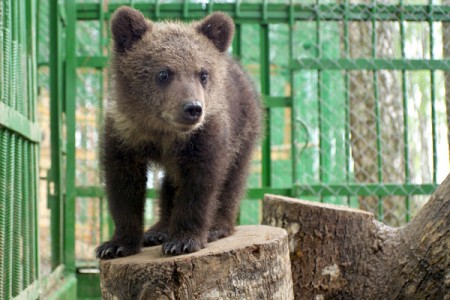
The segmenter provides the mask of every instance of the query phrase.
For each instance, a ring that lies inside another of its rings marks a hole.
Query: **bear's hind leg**
[[[208,243],[228,236],[233,234],[236,217],[240,201],[243,196],[245,191],[252,151],[253,143],[248,143],[243,148],[235,162],[230,169],[219,198],[219,205],[216,212],[213,223],[208,233]]]

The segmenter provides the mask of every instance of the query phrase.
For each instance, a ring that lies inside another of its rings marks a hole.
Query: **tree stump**
[[[292,283],[287,235],[285,230],[273,227],[258,225],[260,226],[239,226],[233,235],[208,244],[206,248],[194,253],[178,256],[168,256],[164,255],[160,246],[144,248],[142,252],[132,256],[110,260],[104,260],[100,262],[100,276],[103,299],[284,299],[293,299]]]
[[[375,220],[371,213],[350,208],[304,201],[266,194],[263,209],[263,224],[281,227],[288,231],[294,293],[295,299],[450,299],[450,175],[436,191],[414,219],[402,228],[391,228]]]

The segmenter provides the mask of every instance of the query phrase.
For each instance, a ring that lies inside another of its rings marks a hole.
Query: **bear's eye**
[[[208,73],[206,71],[202,71],[200,74],[200,79],[202,83],[206,83],[208,79]]]
[[[160,82],[164,82],[168,80],[170,78],[170,74],[169,74],[168,70],[161,70],[158,74],[158,79]]]

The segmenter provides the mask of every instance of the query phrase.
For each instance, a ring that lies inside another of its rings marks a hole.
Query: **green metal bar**
[[[23,148],[22,159],[21,157],[24,172],[23,173],[23,180],[24,186],[22,187],[23,195],[22,212],[21,212],[24,219],[22,223],[22,230],[21,234],[23,238],[23,264],[24,266],[22,278],[23,282],[23,286],[26,287],[31,283],[31,272],[32,268],[31,259],[31,241],[33,237],[30,231],[30,225],[35,216],[37,212],[32,210],[30,204],[30,198],[29,188],[33,186],[33,184],[30,179],[38,180],[39,179],[29,175],[33,172],[30,165],[29,154],[29,147],[30,143],[24,143]]]
[[[106,196],[104,191],[102,187],[94,186],[79,186],[75,187],[75,193],[76,197],[93,198],[102,198]],[[146,198],[156,198],[158,194],[156,190],[154,189],[148,189],[146,194]]]
[[[107,46],[107,36],[105,39],[105,20],[104,5],[99,6],[99,50],[98,52],[101,56],[104,52],[104,47]],[[98,102],[98,112],[96,116],[96,120],[97,128],[102,128],[101,122],[103,114],[103,106],[104,84],[104,80],[103,75],[105,70],[99,69],[101,73],[100,86],[100,98]],[[104,214],[106,202],[104,197],[101,197],[99,203],[98,207],[99,211],[99,215],[100,241],[95,241],[98,243],[102,242],[103,240],[104,225],[106,224]],[[106,28],[109,29],[107,25]],[[105,4],[108,5],[108,3]]]
[[[409,138],[408,105],[406,79],[406,72],[404,68],[402,71],[402,93],[403,115],[403,121],[404,133],[403,137],[404,145],[405,177],[405,182],[407,185],[410,181],[410,168],[409,164],[410,160],[409,151],[409,143],[408,136]],[[405,50],[405,26],[404,13],[400,13],[400,27],[401,49],[401,55],[404,60],[406,55]],[[406,196],[405,201],[405,208],[406,212],[405,216],[406,222],[409,222],[411,216],[410,207],[410,198]],[[403,7],[403,0],[400,0],[400,6]]]
[[[292,189],[288,188],[266,188],[251,188],[247,189],[247,193],[246,197],[250,199],[262,199],[264,195],[268,193],[288,196],[292,196]],[[104,191],[102,187],[90,186],[77,186],[76,191],[77,197],[88,197],[102,199],[105,195]],[[148,189],[146,196],[148,198],[153,198],[153,199],[157,197],[158,193],[156,189]]]
[[[107,66],[108,62],[108,57],[104,56],[81,56],[77,57],[77,66],[80,67],[100,68],[103,68]]]
[[[15,141],[16,137],[12,132],[7,132],[6,136],[8,147],[6,158],[8,158],[6,170],[6,194],[5,209],[6,213],[5,232],[5,242],[6,248],[3,254],[4,263],[3,265],[4,269],[2,270],[4,278],[4,285],[3,296],[6,300],[12,298],[12,275],[13,263],[12,259],[13,255],[12,250],[13,252],[13,202],[15,198],[14,181],[15,155]]]
[[[422,195],[428,195],[433,193],[439,185],[433,184],[380,184],[352,184],[348,185],[344,184],[338,185],[298,185],[294,187],[296,194],[303,196],[377,196],[390,196],[395,195],[399,196]]]
[[[319,149],[319,171],[318,169],[319,177],[319,181],[324,184],[324,166],[325,154],[329,149],[325,150],[324,132],[323,125],[323,98],[322,94],[323,84],[322,82],[323,78],[322,73],[322,69],[317,68],[317,89],[318,109],[318,113]],[[320,28],[320,11],[317,9],[315,18],[316,22],[316,58],[318,59],[322,58],[322,50]],[[316,5],[318,6],[321,0],[316,0]],[[320,197],[320,202],[324,201],[323,197]]]
[[[263,97],[270,96],[270,55],[269,32],[269,24],[261,24],[260,29],[260,69],[261,91]],[[271,187],[271,134],[270,130],[271,126],[271,119],[270,108],[266,108],[265,135],[262,145],[262,187]]]
[[[26,11],[25,7],[28,3],[22,1],[18,1],[19,6],[18,13],[18,19],[20,19],[19,38],[18,50],[20,64],[18,70],[18,77],[19,81],[18,92],[18,97],[22,106],[19,106],[20,112],[28,118],[29,118],[29,102],[32,102],[36,99],[30,99],[25,97],[28,84],[32,84],[27,79],[26,66],[27,66],[26,62],[27,38],[27,26]]]
[[[51,154],[51,167],[48,182],[50,187],[48,196],[49,200],[49,207],[51,210],[51,243],[52,253],[51,257],[53,269],[60,265],[63,257],[62,236],[62,215],[63,217],[62,206],[63,201],[62,186],[63,182],[62,177],[63,171],[62,160],[62,151],[63,147],[62,140],[62,126],[61,122],[62,110],[62,79],[63,77],[61,57],[62,59],[62,25],[60,19],[58,0],[51,0],[49,4],[50,61],[50,122],[51,132],[50,136]]]
[[[296,93],[295,84],[295,73],[291,68],[289,70],[290,97],[286,97],[290,104],[291,116],[290,120],[291,124],[291,155],[292,167],[291,171],[292,181],[292,185],[296,184],[298,180],[297,171],[299,158],[297,157],[298,153],[297,148],[297,136],[298,132],[297,127],[297,110],[295,98]],[[294,46],[294,27],[295,25],[293,0],[290,0],[289,13],[289,30],[288,37],[289,41],[288,58],[288,63],[294,59],[294,55],[295,51]]]
[[[401,14],[404,20],[418,22],[422,21],[426,22],[432,17],[435,22],[448,21],[450,14],[450,5],[434,5],[434,9],[431,16],[429,15],[428,5],[393,5],[377,3],[375,12],[372,10],[373,4],[353,4],[346,9],[345,4],[331,4],[294,4],[294,8],[293,17],[295,21],[311,21],[316,20],[317,12],[319,15],[319,21],[343,21],[347,15],[349,21],[369,21],[373,18],[377,21],[398,21]],[[265,10],[261,10],[261,3],[241,3],[238,1],[235,3],[214,3],[212,11],[222,11],[230,15],[238,22],[247,22],[260,23],[261,20],[265,20],[269,23],[289,23],[290,13],[286,8],[285,4],[268,3]],[[135,3],[134,7],[139,10],[143,11],[148,16],[159,8],[159,17],[163,19],[169,18],[178,19],[182,19],[184,12],[184,3],[159,3]],[[80,20],[99,20],[98,3],[79,3],[77,9],[77,18]],[[212,8],[202,3],[189,3],[189,17],[197,19],[202,17]],[[114,10],[116,10],[121,4],[115,3],[110,5],[106,17],[109,18]]]
[[[232,49],[232,53],[234,58],[239,60],[241,58],[242,50],[242,46],[241,48],[242,43],[242,39],[241,41],[242,35],[241,24],[236,24],[235,27],[235,35],[233,40]]]
[[[3,89],[2,98],[2,102],[10,105],[10,81],[11,59],[11,44],[12,46],[11,28],[12,26],[10,12],[11,14],[11,0],[5,0],[3,3],[3,62],[2,60],[3,67],[3,80],[4,80],[2,85]]]
[[[13,237],[12,252],[12,287],[12,295],[13,297],[19,294],[22,289],[22,278],[23,266],[21,258],[22,258],[22,224],[27,221],[26,216],[22,216],[23,189],[25,184],[30,184],[30,182],[23,182],[23,175],[22,153],[23,141],[19,138],[16,137],[15,142],[15,153],[14,162],[15,166],[14,173],[14,190],[15,194],[13,200],[13,206],[12,233]]]
[[[111,215],[108,213],[106,216],[107,220],[108,228],[107,236],[108,238],[113,235],[114,231],[114,223]],[[107,41],[111,40],[111,32],[112,31],[108,30],[106,32]],[[107,0],[105,10],[105,20],[106,18],[106,13],[108,12],[110,3]],[[109,47],[107,47],[108,58],[109,57],[110,57],[111,48]],[[155,15],[157,15],[158,20],[159,18],[159,11],[155,11]],[[159,0],[158,0],[156,4],[156,6],[159,10]],[[106,204],[107,206],[107,201]]]
[[[40,128],[38,124],[29,120],[23,115],[14,109],[1,102],[0,103],[0,127],[3,127],[18,134],[22,136],[26,139],[31,141],[35,143],[39,143],[41,139],[41,132]]]
[[[105,198],[101,197],[99,199],[99,210],[100,214],[99,219],[100,225],[99,223],[100,233],[100,242],[104,241],[103,240],[103,234],[106,222],[105,221],[104,215],[105,205],[106,203]]]
[[[189,6],[190,2],[189,0],[185,0],[184,2],[183,0],[183,20],[187,20],[189,17]]]
[[[25,16],[23,9],[24,2],[20,1],[16,1],[16,10],[15,17],[17,17],[17,21],[18,25],[16,37],[17,39],[17,58],[16,62],[17,66],[16,71],[16,79],[17,83],[16,90],[17,104],[17,108],[18,112],[28,117],[27,108],[28,104],[24,95],[24,87],[27,83],[26,77],[24,79],[23,68],[25,65],[23,52],[26,47],[26,43],[23,38],[27,36],[24,32],[26,18],[21,18],[18,16]]]
[[[381,140],[380,117],[380,105],[378,81],[378,75],[377,71],[373,71],[374,93],[375,109],[376,131],[376,145],[377,175],[377,179],[378,183],[383,183],[383,176],[381,148]],[[372,28],[371,32],[372,48],[371,54],[373,59],[376,59],[377,54],[376,51],[377,40],[376,27],[377,21],[372,17]],[[384,217],[383,198],[379,196],[377,204],[377,220],[382,221]],[[372,0],[373,9],[374,15],[377,9],[376,4],[376,0]]]
[[[0,253],[4,254],[8,245],[6,239],[6,234],[7,213],[8,213],[6,204],[8,200],[7,195],[7,188],[1,188],[0,191]],[[7,132],[4,128],[0,128],[0,186],[7,187],[7,172],[8,162],[6,158],[9,153],[8,143],[7,138]],[[6,281],[4,277],[6,275],[3,271],[5,268],[5,262],[4,257],[0,257],[0,269],[3,272],[0,275],[0,298],[4,298],[3,292],[5,289],[5,285]]]
[[[3,93],[4,89],[4,60],[4,27],[5,29],[4,20],[4,15],[3,17],[4,9],[4,5],[3,0],[0,0],[0,102],[4,102],[6,98],[5,98]]]
[[[37,36],[36,32],[37,24],[37,5],[36,1],[30,1],[27,6],[27,10],[26,14],[27,18],[27,51],[27,70],[29,83],[28,86],[28,98],[30,102],[29,107],[29,118],[32,122],[36,122],[37,109],[36,105],[37,93],[37,56],[36,52]]]
[[[76,210],[75,205],[76,198],[75,185],[76,159],[75,144],[76,122],[75,113],[76,115],[76,83],[77,85],[76,71],[76,1],[66,1],[65,7],[67,20],[66,35],[66,48],[65,87],[66,87],[64,97],[65,101],[66,115],[67,141],[66,148],[67,153],[66,158],[66,196],[64,208],[64,262],[67,272],[71,273],[75,271],[75,214]]]
[[[33,267],[31,271],[30,283],[38,279],[40,274],[39,263],[39,224],[37,214],[38,216],[38,187],[39,185],[38,180],[34,180],[32,185],[30,185],[30,195],[31,203],[30,210],[29,214],[33,216],[30,228],[30,235],[32,238],[31,244],[32,246],[31,264]],[[39,178],[39,154],[38,147],[33,144],[29,144],[30,152],[30,161],[32,166],[31,171],[35,178]]]
[[[310,69],[317,70],[315,69],[324,70],[368,70],[372,71],[383,70],[435,70],[450,71],[450,59],[430,59],[426,60],[410,59],[396,59],[366,58],[351,59],[347,58],[331,59],[321,58],[323,59],[307,58],[296,60],[291,62],[292,69],[301,70]]]
[[[11,295],[14,297],[21,291],[21,260],[21,238],[20,234],[21,220],[21,202],[22,193],[20,181],[22,180],[21,160],[21,155],[20,140],[17,135],[13,134],[14,151],[14,155],[11,159],[14,164],[13,179],[12,185],[14,189],[13,194],[15,195],[9,199],[12,203],[11,208],[11,220],[12,227],[11,229],[12,239],[11,248],[12,246],[11,257]],[[19,114],[22,113],[23,104],[22,103],[23,99],[19,98],[19,90],[18,73],[21,66],[20,61],[19,44],[20,38],[19,5],[19,1],[13,1],[12,6],[12,54],[11,75],[12,105]]]
[[[264,106],[268,108],[274,108],[287,107],[291,107],[293,101],[291,96],[286,97],[268,96],[264,96],[263,100],[264,102]]]
[[[345,106],[345,167],[345,176],[347,185],[350,181],[350,165],[351,161],[350,144],[350,117],[351,113],[350,106],[350,86],[349,71],[345,70],[344,78],[345,90],[344,88]],[[350,58],[349,35],[349,19],[348,21],[349,4],[348,0],[345,0],[345,6],[344,29],[344,48],[345,58]],[[350,206],[350,197],[347,197],[347,205]]]
[[[12,1],[11,12],[12,24],[11,30],[12,38],[11,43],[12,41],[11,48],[11,58],[12,60],[10,66],[11,70],[10,71],[11,78],[10,76],[10,106],[14,109],[20,113],[19,105],[20,101],[18,101],[17,96],[17,88],[18,80],[17,82],[18,59],[18,28],[19,22],[17,14],[17,5],[18,1]]]
[[[23,279],[27,285],[37,280],[39,276],[39,237],[38,222],[39,218],[38,205],[39,198],[38,194],[39,186],[39,149],[37,144],[27,143],[26,146],[25,157],[29,164],[30,178],[34,178],[28,187],[29,193],[29,204],[26,208],[28,209],[28,234],[30,247],[29,252],[30,267],[27,274],[23,274],[30,279]],[[29,109],[29,118],[31,122],[36,122],[37,108],[36,102],[37,96],[37,55],[36,51],[37,37],[36,31],[37,25],[37,18],[36,9],[37,5],[36,1],[30,1],[27,6],[27,10],[26,14],[27,18],[27,69],[29,84],[27,85],[28,89],[28,98],[30,102]]]
[[[360,58],[355,59],[345,58],[334,59],[322,58],[304,58],[302,59],[295,59],[290,62],[291,68],[295,70],[304,70],[308,69],[315,70],[370,70],[374,71],[381,70],[433,70],[450,71],[450,59],[431,59],[427,60],[411,59],[404,59]],[[102,68],[107,66],[108,58],[104,56],[81,56],[77,58],[77,65],[80,67]]]
[[[17,7],[17,1],[12,1],[11,12],[12,23],[11,32],[12,39],[11,40],[11,52],[10,75],[10,106],[17,111],[19,111],[18,106],[19,102],[17,98],[17,84],[18,84],[17,80],[18,58],[18,28],[18,19],[16,15],[17,10],[16,5]]]

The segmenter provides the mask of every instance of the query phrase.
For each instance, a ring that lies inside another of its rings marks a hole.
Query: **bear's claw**
[[[119,257],[123,257],[138,253],[140,249],[138,246],[130,245],[125,245],[119,242],[113,241],[108,241],[97,247],[95,251],[96,253],[96,257],[100,259],[111,259]]]
[[[168,232],[169,231],[165,230],[150,229],[144,233],[143,246],[145,247],[159,245],[166,241],[168,237]]]
[[[198,251],[203,248],[204,248],[204,243],[201,242],[200,239],[192,238],[176,238],[169,241],[164,242],[162,248],[163,246],[163,251],[165,254],[174,255],[179,255],[185,253],[190,253]]]

